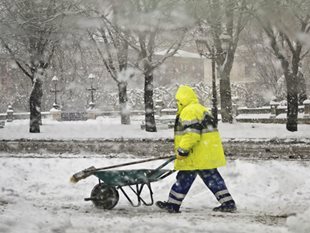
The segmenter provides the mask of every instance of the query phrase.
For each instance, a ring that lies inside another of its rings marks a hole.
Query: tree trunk
[[[307,98],[306,80],[301,70],[300,71],[299,70],[297,74],[298,80],[298,101],[299,105],[303,105],[303,103]]]
[[[146,73],[145,76],[144,96],[145,110],[145,121],[146,131],[149,132],[157,132],[155,119],[154,112],[153,91],[153,73]]]
[[[221,105],[221,112],[222,122],[225,123],[231,123],[233,122],[232,111],[232,104],[231,95],[230,84],[230,80],[228,79],[220,79],[220,87]]]
[[[287,121],[286,126],[287,130],[292,131],[297,131],[298,110],[298,93],[297,88],[298,86],[297,77],[291,73],[287,73],[289,74],[286,74],[287,92]]]
[[[32,133],[40,133],[41,113],[41,103],[43,94],[42,85],[42,81],[39,77],[35,77],[33,81],[32,89],[30,95],[29,103],[30,105],[30,127],[29,132]]]
[[[232,109],[231,89],[230,82],[230,78],[228,73],[224,71],[225,72],[220,72],[220,77],[219,75],[220,81],[220,96],[221,108],[221,112],[222,122],[225,123],[231,123],[233,122]]]
[[[130,112],[127,105],[128,100],[127,95],[127,83],[125,82],[121,82],[118,84],[119,96],[120,113],[121,115],[121,124],[129,125],[130,123]]]

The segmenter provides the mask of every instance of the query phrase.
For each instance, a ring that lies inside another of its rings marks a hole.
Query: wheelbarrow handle
[[[169,159],[167,164],[176,158],[175,157],[174,155],[173,155],[169,155],[171,156],[166,156],[154,158],[152,158],[144,160],[137,161],[131,162],[115,165],[110,166],[106,167],[92,169],[91,171],[98,171],[114,168],[125,166],[137,164],[143,163],[151,161],[159,160],[164,159]],[[164,167],[166,165],[165,163]]]
[[[95,172],[108,169],[120,167],[137,164],[143,163],[151,161],[159,160],[164,159],[169,159],[165,165],[164,166],[173,160],[175,157],[174,155],[170,155],[168,156],[160,157],[143,160],[132,162],[125,163],[106,167],[97,168],[93,167],[93,166],[76,173],[70,178],[70,181],[73,183],[77,183],[79,180],[84,179],[94,174]]]
[[[161,169],[174,160],[175,160],[175,156],[171,156],[167,158],[169,159],[161,165],[154,170],[160,170]]]
[[[170,158],[154,170],[149,173],[148,176],[149,177],[151,177],[158,171],[167,165],[171,162],[175,160],[176,159],[175,156],[171,156]],[[164,175],[162,178],[164,178],[169,175],[173,173],[174,171],[175,170],[171,170],[171,171]]]

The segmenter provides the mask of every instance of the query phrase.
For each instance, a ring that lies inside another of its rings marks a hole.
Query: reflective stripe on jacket
[[[175,160],[174,166],[175,170],[199,170],[216,168],[225,165],[226,161],[220,135],[212,121],[212,117],[207,108],[199,104],[197,96],[191,88],[187,86],[180,86],[176,94],[176,98],[178,105],[178,111],[174,130],[175,134],[174,139],[174,148],[176,154],[178,149],[189,152],[190,153],[181,160],[179,159]]]

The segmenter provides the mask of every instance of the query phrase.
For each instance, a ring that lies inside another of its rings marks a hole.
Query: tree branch
[[[117,81],[115,70],[112,70],[104,56],[101,51],[97,43],[93,37],[91,32],[88,31],[88,35],[89,33],[90,38],[95,46],[104,64],[110,74],[112,78],[115,82],[119,83],[118,79]]]
[[[300,58],[301,60],[307,56],[309,54],[310,50],[309,48],[305,53],[300,56]]]
[[[9,53],[11,57],[15,62],[19,68],[23,71],[25,75],[29,77],[31,80],[32,81],[33,81],[33,77],[22,65],[16,58],[14,53],[5,41],[1,38],[0,37],[1,42],[4,47]]]
[[[157,67],[164,63],[166,60],[168,58],[175,55],[179,48],[181,47],[182,43],[183,40],[186,34],[186,30],[185,29],[182,33],[182,34],[177,42],[172,45],[163,57],[163,58],[154,64],[152,66],[152,70],[153,70]],[[176,47],[170,52],[169,52],[172,48],[174,46]]]
[[[127,32],[123,32],[120,28],[115,26],[111,21],[110,23],[110,19],[109,21],[106,16],[103,15],[101,16],[103,20],[108,24],[105,25],[109,25],[118,35],[121,39],[127,41],[129,46],[138,52],[140,51],[139,47],[137,46],[128,39],[131,37],[126,37],[123,35],[127,35],[127,36],[129,35],[125,33]]]
[[[117,72],[113,62],[113,58],[111,53],[108,39],[105,33],[104,29],[101,28],[100,33],[101,31],[101,37],[103,38],[105,46],[106,51],[108,55],[108,64],[111,69],[114,73],[116,78],[117,74]]]
[[[282,36],[283,36],[289,47],[293,55],[296,51],[292,43],[288,37],[286,33],[280,32]]]

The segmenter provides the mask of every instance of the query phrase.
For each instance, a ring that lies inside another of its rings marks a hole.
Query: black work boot
[[[179,209],[180,207],[181,206],[173,203],[158,201],[156,203],[156,207],[157,206],[161,209],[165,210],[169,213],[180,213]]]
[[[236,212],[237,208],[234,201],[227,201],[229,202],[224,202],[224,203],[217,207],[213,208],[213,211],[220,212],[227,212],[232,213]]]

